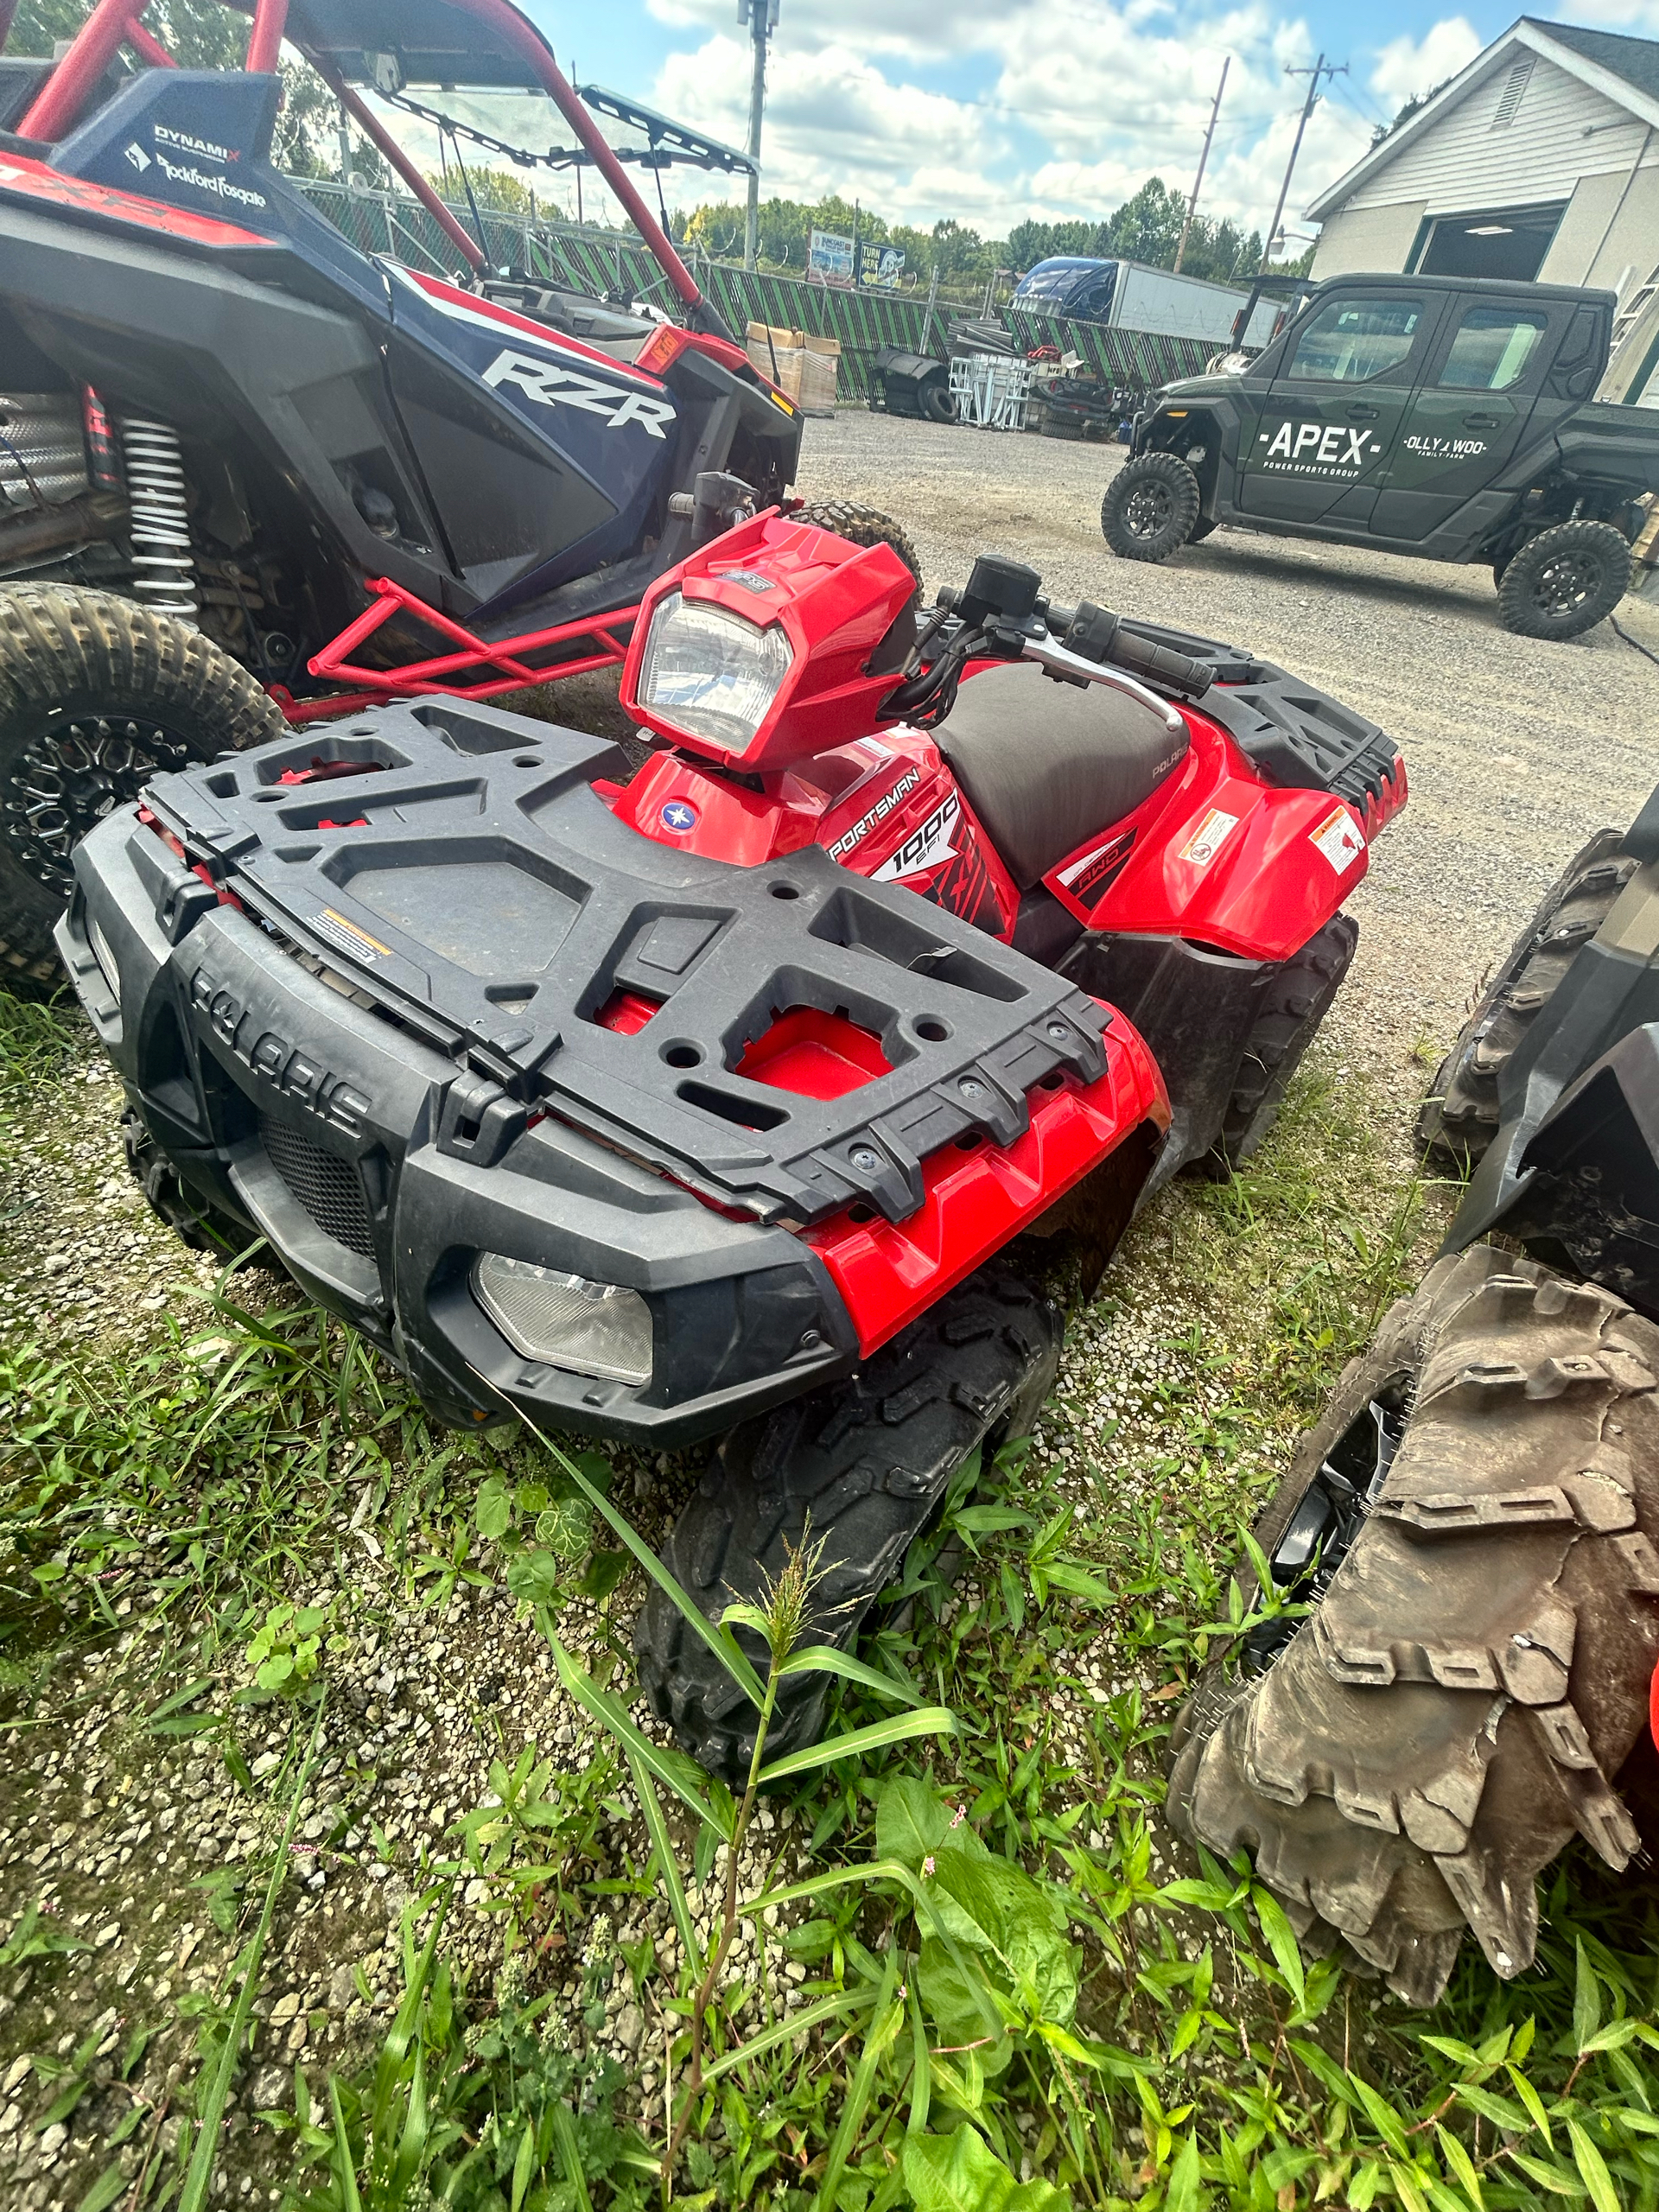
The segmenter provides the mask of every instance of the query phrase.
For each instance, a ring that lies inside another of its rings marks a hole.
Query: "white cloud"
[[[1437,22],[1419,42],[1402,35],[1382,47],[1370,78],[1370,86],[1391,112],[1408,99],[1422,95],[1460,72],[1482,48],[1484,42],[1465,16],[1456,16]]]

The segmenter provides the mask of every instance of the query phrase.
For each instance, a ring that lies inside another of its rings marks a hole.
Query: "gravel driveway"
[[[929,586],[963,581],[976,551],[998,550],[1035,565],[1057,598],[1091,597],[1124,613],[1243,644],[1310,678],[1395,735],[1408,763],[1412,802],[1376,846],[1368,879],[1350,905],[1362,925],[1359,955],[1331,1019],[1331,1039],[1361,1063],[1395,1071],[1421,1033],[1449,1041],[1476,981],[1528,918],[1542,891],[1593,830],[1628,820],[1659,777],[1659,670],[1603,624],[1580,641],[1550,645],[1501,630],[1491,573],[1223,529],[1162,567],[1122,563],[1107,550],[1099,528],[1100,500],[1123,448],[931,424],[847,410],[808,425],[800,478],[808,497],[855,497],[893,514],[913,536]],[[1659,604],[1628,599],[1617,619],[1631,638],[1659,654]]]

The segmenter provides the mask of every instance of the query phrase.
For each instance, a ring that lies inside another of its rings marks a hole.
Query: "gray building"
[[[1306,215],[1322,225],[1313,268],[1318,278],[1355,270],[1427,273],[1602,286],[1618,294],[1615,365],[1634,400],[1659,405],[1659,361],[1644,363],[1659,289],[1659,41],[1522,17],[1310,206]]]

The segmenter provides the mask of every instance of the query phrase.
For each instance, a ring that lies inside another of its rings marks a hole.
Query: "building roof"
[[[1659,100],[1659,41],[1562,23],[1546,23],[1532,18],[1522,18],[1522,22],[1590,62],[1623,79],[1635,90]]]
[[[1659,131],[1659,41],[1522,16],[1411,117],[1393,130],[1306,208],[1306,219],[1323,221],[1335,213],[1360,185],[1436,124],[1484,81],[1522,50],[1536,53]]]

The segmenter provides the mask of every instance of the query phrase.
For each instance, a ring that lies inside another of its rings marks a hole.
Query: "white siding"
[[[1508,62],[1491,72],[1450,111],[1371,175],[1344,204],[1343,213],[1421,200],[1431,216],[1570,198],[1581,176],[1630,171],[1643,144],[1644,124],[1540,54],[1510,124],[1494,128],[1494,119],[1510,74]],[[1659,139],[1649,156],[1659,161]]]

